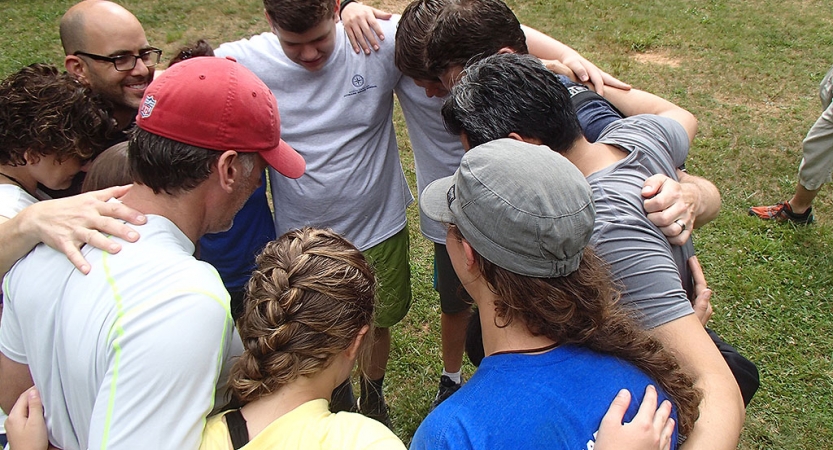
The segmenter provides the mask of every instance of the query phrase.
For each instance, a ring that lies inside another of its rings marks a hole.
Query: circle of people
[[[351,0],[263,0],[270,31],[214,48],[203,40],[182,49],[161,71],[162,50],[151,46],[134,14],[111,1],[85,0],[69,8],[59,24],[66,72],[44,63],[27,66],[0,82],[0,271],[4,274],[0,328],[0,407],[9,414],[5,429],[11,449],[164,448],[178,449],[341,448],[404,448],[393,429],[383,387],[393,327],[405,317],[412,301],[406,209],[414,200],[403,174],[392,117],[394,94],[401,104],[414,153],[422,235],[434,243],[434,283],[440,299],[443,368],[435,397],[410,444],[410,448],[731,449],[737,445],[747,406],[758,387],[758,369],[708,327],[710,291],[692,245],[691,232],[717,216],[721,195],[708,180],[686,173],[685,161],[697,129],[696,117],[673,103],[615,79],[560,42],[522,24],[502,0],[415,0],[394,16]],[[808,135],[796,194],[791,200],[749,211],[763,219],[812,223],[811,201],[829,173],[831,73],[821,85],[826,111]],[[465,382],[462,372],[464,353],[478,369]]]

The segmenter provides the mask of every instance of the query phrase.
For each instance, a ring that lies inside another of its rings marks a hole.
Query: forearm
[[[523,31],[526,37],[527,48],[530,54],[539,58],[562,61],[567,57],[580,56],[575,50],[559,41],[539,31],[525,25],[521,25]]]
[[[740,393],[733,378],[726,380],[726,374],[701,374],[695,385],[703,391],[704,395],[699,408],[700,416],[686,442],[681,446],[681,450],[703,450],[736,449],[745,416],[745,411]],[[727,374],[731,377],[731,373]]]
[[[27,227],[33,225],[28,220],[27,209],[25,209],[13,218],[6,220],[0,220],[0,246],[3,250],[0,253],[0,279],[9,271],[16,261],[24,256],[40,242],[35,232]]]
[[[679,181],[685,197],[688,204],[692,205],[694,209],[693,213],[695,218],[694,227],[697,228],[709,222],[718,216],[721,205],[721,198],[720,193],[716,186],[706,179],[701,177],[695,176],[678,170]]]
[[[682,369],[691,375],[695,382],[695,386],[702,390],[703,398],[699,406],[699,417],[685,444],[681,448],[685,450],[707,450],[736,449],[745,416],[745,410],[739,387],[726,362],[698,319],[692,314],[670,322],[654,329],[653,333],[677,359]]]
[[[650,114],[668,117],[677,121],[684,127],[689,137],[689,142],[691,142],[697,131],[697,120],[691,113],[675,104],[663,98],[648,92],[635,89],[624,90],[620,89],[609,88],[605,90],[604,97],[609,101],[627,117],[642,114]]]

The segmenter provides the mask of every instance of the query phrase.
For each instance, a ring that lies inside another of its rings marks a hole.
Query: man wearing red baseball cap
[[[301,177],[306,166],[302,157],[280,139],[280,120],[275,97],[257,77],[236,62],[219,58],[195,58],[172,67],[151,84],[143,97],[129,149],[129,167],[136,183],[121,201],[148,216],[147,224],[136,228],[143,238],[134,243],[119,241],[124,248],[115,256],[88,246],[83,253],[93,268],[88,276],[81,273],[59,252],[41,244],[9,272],[4,285],[5,309],[0,332],[0,406],[9,411],[18,395],[35,382],[43,399],[51,444],[61,448],[198,448],[205,416],[226,401],[215,402],[215,387],[224,384],[221,375],[224,364],[236,351],[228,296],[215,269],[193,257],[195,243],[204,233],[228,230],[236,213],[257,186],[267,164],[286,177]]]

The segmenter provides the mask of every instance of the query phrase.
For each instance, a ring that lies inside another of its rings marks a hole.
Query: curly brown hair
[[[55,66],[46,64],[32,64],[11,75],[0,83],[0,164],[18,166],[26,164],[26,151],[31,159],[54,154],[60,162],[76,157],[82,160],[89,160],[105,149],[115,127],[115,121],[111,118],[106,104],[70,74],[59,72]]]
[[[207,40],[203,39],[199,39],[196,42],[187,44],[179,49],[175,55],[169,62],[168,66],[169,68],[174,65],[187,59],[199,57],[215,56],[212,45]]]
[[[680,436],[686,436],[691,432],[698,417],[702,392],[693,386],[693,379],[681,369],[673,355],[665,349],[661,343],[642,328],[626,309],[620,303],[620,293],[612,279],[606,263],[599,258],[589,246],[584,251],[579,268],[568,276],[553,278],[538,278],[519,275],[494,264],[476,253],[476,259],[484,279],[498,297],[495,301],[495,325],[503,328],[516,320],[521,321],[534,336],[545,336],[561,345],[571,344],[620,358],[632,364],[656,381],[673,400],[678,410],[678,428]],[[451,226],[456,236],[464,239],[457,226]]]
[[[317,373],[326,368],[334,361],[334,356],[348,348],[365,326],[373,327],[375,280],[373,271],[361,252],[334,231],[306,228],[290,231],[268,244],[257,258],[257,268],[247,286],[245,311],[237,323],[244,347],[244,353],[233,365],[229,384],[233,393],[242,401],[249,402],[273,392],[299,377]],[[372,336],[372,328],[366,336]]]

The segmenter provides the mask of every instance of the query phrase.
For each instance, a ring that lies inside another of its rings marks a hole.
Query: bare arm
[[[591,83],[595,91],[601,95],[605,95],[605,85],[622,89],[630,89],[629,85],[604,72],[573,49],[557,40],[528,26],[522,25],[529,53],[539,58],[559,61],[573,72],[579,81]]]
[[[146,219],[144,215],[118,202],[107,202],[110,198],[123,196],[130,186],[123,186],[88,193],[62,199],[39,202],[26,208],[14,217],[0,224],[0,248],[5,249],[0,255],[0,274],[5,274],[17,260],[24,256],[38,243],[43,242],[55,249],[64,253],[77,268],[86,274],[91,268],[78,249],[86,243],[111,253],[117,253],[122,247],[108,238],[104,234],[116,236],[131,242],[136,241],[139,237],[137,232],[122,222],[123,221],[138,225],[145,223]]]
[[[702,449],[715,450],[736,448],[745,416],[745,409],[739,388],[726,362],[696,316],[692,314],[660,326],[653,330],[654,335],[676,356],[683,370],[694,376],[696,386],[703,391],[703,399],[699,407],[700,415],[692,432],[680,449],[687,450]]]
[[[684,127],[689,137],[689,142],[692,142],[697,130],[697,120],[693,114],[669,101],[653,94],[636,89],[625,90],[613,88],[609,88],[604,92],[604,97],[609,101],[627,117],[640,114],[652,114],[667,117],[675,120]]]
[[[21,394],[34,385],[29,370],[28,365],[16,363],[0,352],[0,407],[5,412],[10,412],[16,401]]]
[[[645,207],[649,219],[662,230],[672,244],[680,245],[688,239],[692,230],[712,220],[718,215],[721,204],[721,198],[718,189],[708,180],[677,170],[679,182],[661,174],[655,175],[646,180],[642,193],[645,198]],[[681,124],[689,137],[689,143],[693,142],[697,129],[697,120],[691,113],[669,101],[650,93],[636,89],[624,90],[610,88],[606,90],[605,97],[625,115],[652,114],[670,118]],[[679,225],[674,222],[681,219],[686,226],[682,233]]]

